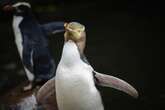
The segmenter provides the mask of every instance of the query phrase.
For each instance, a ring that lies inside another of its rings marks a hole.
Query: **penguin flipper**
[[[129,95],[130,95],[135,98],[138,98],[138,93],[136,89],[132,86],[123,80],[115,77],[113,76],[107,75],[100,73],[99,73],[95,71],[93,71],[95,80],[97,85],[103,86],[105,87],[109,87],[119,90],[128,94]]]
[[[53,78],[48,81],[40,88],[36,94],[36,98],[38,103],[39,104],[45,108],[45,110],[58,110],[56,98],[55,85],[55,77]]]

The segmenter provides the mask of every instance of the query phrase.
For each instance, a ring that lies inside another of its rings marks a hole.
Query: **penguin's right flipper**
[[[96,72],[97,71],[93,71],[96,84],[101,85],[99,86],[109,87],[122,91],[130,95],[135,98],[139,97],[138,96],[138,93],[136,89],[132,86],[123,80],[120,79],[113,76],[108,75]]]

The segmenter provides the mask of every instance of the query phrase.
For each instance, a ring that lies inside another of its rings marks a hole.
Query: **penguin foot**
[[[33,81],[28,83],[27,85],[23,87],[23,92],[30,91],[36,88],[36,89],[39,88],[47,82],[47,80],[43,80],[39,79],[41,80],[37,79]]]

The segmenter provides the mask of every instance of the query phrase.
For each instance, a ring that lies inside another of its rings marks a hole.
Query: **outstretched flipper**
[[[136,89],[131,86],[131,85],[124,81],[118,78],[108,75],[107,75],[93,71],[94,72],[94,76],[96,79],[96,81],[95,81],[97,85],[108,87],[111,87],[124,92],[134,97],[135,98],[139,97],[138,96],[138,93]],[[58,110],[57,105],[56,99],[55,86],[55,78],[53,78],[50,80],[41,87],[36,96],[39,103],[43,105],[44,106],[46,110]]]
[[[46,110],[58,110],[56,99],[55,84],[55,77],[51,79],[44,84],[39,90],[36,95],[36,97],[38,104],[43,106],[45,109]]]
[[[138,98],[138,93],[136,89],[132,86],[126,82],[120,79],[113,76],[107,75],[100,73],[99,73],[95,71],[92,72],[94,72],[94,76],[96,79],[96,84],[100,85],[101,86],[110,87],[124,92],[130,95],[135,98]]]

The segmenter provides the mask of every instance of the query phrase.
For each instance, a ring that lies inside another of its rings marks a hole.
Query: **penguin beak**
[[[11,5],[5,5],[3,8],[4,11],[9,12],[13,11],[15,8]]]
[[[137,91],[134,87],[123,80],[115,77],[113,76],[102,74],[95,71],[94,70],[95,76],[95,78],[98,80],[96,80],[98,85],[102,86],[109,87],[113,88],[126,93],[131,96],[135,98],[139,98],[137,97],[139,96]]]

